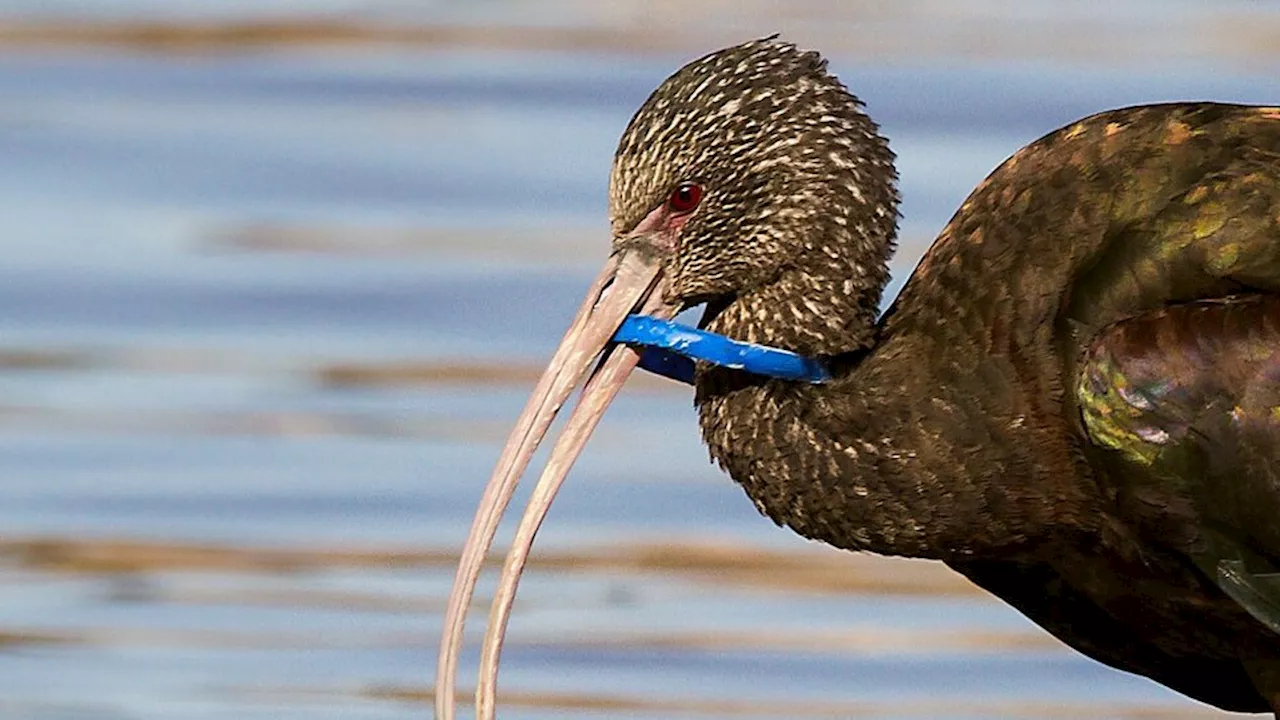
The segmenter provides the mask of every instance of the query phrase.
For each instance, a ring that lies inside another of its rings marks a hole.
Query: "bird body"
[[[800,534],[841,548],[943,560],[1071,646],[1111,666],[1141,674],[1221,709],[1280,712],[1280,306],[1280,109],[1207,103],[1151,105],[1104,112],[1055,131],[1015,153],[976,188],[938,236],[887,313],[876,318],[896,231],[897,192],[891,154],[873,122],[816,55],[769,38],[713,53],[680,69],[645,102],[621,139],[610,185],[615,257],[653,269],[632,284],[646,286],[635,306],[657,315],[704,302],[703,328],[735,339],[768,344],[825,360],[833,378],[823,386],[785,381],[699,363],[694,397],[708,451],[768,517]],[[693,181],[702,202],[689,211],[666,198]]]
[[[713,454],[768,516],[806,536],[843,548],[942,559],[1084,653],[1226,709],[1261,711],[1273,706],[1254,689],[1250,666],[1280,661],[1280,638],[1224,593],[1202,567],[1208,527],[1266,557],[1280,557],[1280,464],[1280,293],[1280,172],[1263,161],[1280,153],[1280,114],[1275,109],[1206,104],[1173,104],[1111,111],[1074,123],[1022,149],[987,178],[948,223],[880,324],[874,345],[849,356],[831,386],[800,386],[706,370],[698,392],[703,431]],[[710,324],[733,336],[734,326]]]

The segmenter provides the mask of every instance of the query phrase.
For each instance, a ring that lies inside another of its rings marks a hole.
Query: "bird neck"
[[[936,556],[921,516],[910,504],[914,494],[908,491],[914,453],[902,452],[894,435],[885,434],[880,420],[891,410],[873,393],[839,397],[840,408],[826,406],[823,397],[803,385],[760,378],[717,368],[699,372],[696,396],[703,436],[713,459],[743,488],[762,514],[803,536],[842,548],[912,556]],[[818,418],[844,425],[840,439],[826,432]]]
[[[806,537],[844,548],[918,556],[935,556],[920,513],[910,502],[918,455],[903,448],[902,428],[892,421],[903,408],[883,391],[876,354],[881,332],[875,315],[884,283],[884,263],[893,248],[891,238],[876,243],[865,237],[855,239],[869,262],[858,266],[856,275],[841,258],[809,258],[782,272],[776,281],[709,306],[702,324],[709,330],[738,340],[787,349],[807,356],[829,358],[833,368],[844,368],[836,382],[819,388],[701,364],[696,372],[695,397],[703,436],[714,460],[742,486],[762,514]],[[879,252],[864,252],[874,245]]]
[[[801,256],[769,282],[739,293],[719,303],[711,302],[702,324],[708,330],[741,341],[785,349],[809,357],[829,357],[866,350],[875,343],[880,299],[888,278],[887,263],[893,249],[891,221],[866,235],[841,232],[839,243],[856,248],[856,252],[829,256],[819,247]]]
[[[837,361],[833,370],[837,377],[831,384],[819,386],[762,378],[722,368],[700,368],[695,393],[702,433],[713,459],[741,485],[762,514],[808,538],[846,549],[955,561],[996,550],[999,544],[1008,550],[1030,534],[1030,527],[1012,527],[1000,537],[980,531],[995,514],[992,501],[1018,507],[1017,515],[1029,524],[1052,522],[1052,508],[1035,505],[1020,496],[1016,442],[993,442],[993,428],[978,423],[969,428],[952,417],[955,406],[931,389],[924,362],[881,339],[874,348]],[[1009,478],[995,478],[987,471],[1004,467]]]

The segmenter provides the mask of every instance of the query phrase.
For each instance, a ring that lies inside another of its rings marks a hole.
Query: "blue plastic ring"
[[[777,348],[739,341],[711,332],[652,317],[632,314],[628,316],[613,336],[614,341],[648,349],[642,356],[640,365],[647,370],[687,383],[693,383],[693,361],[704,361],[715,365],[773,378],[818,384],[828,382],[832,377],[822,361]]]

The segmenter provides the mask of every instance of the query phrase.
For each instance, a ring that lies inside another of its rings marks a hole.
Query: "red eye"
[[[671,212],[678,214],[688,213],[695,209],[700,201],[703,192],[701,186],[693,183],[682,183],[672,193],[668,200],[668,207]]]

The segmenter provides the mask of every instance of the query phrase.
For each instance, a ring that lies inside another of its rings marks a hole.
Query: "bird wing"
[[[1086,350],[1074,392],[1090,443],[1102,450],[1110,477],[1124,479],[1111,486],[1121,513],[1144,533],[1181,549],[1232,598],[1257,619],[1280,634],[1280,526],[1274,519],[1280,516],[1280,295],[1254,293],[1178,304],[1117,322],[1097,335]]]
[[[1275,109],[1204,106],[1166,124],[1171,158],[1158,175],[1140,181],[1162,189],[1147,196],[1162,198],[1136,221],[1113,226],[1089,266],[1076,276],[1063,314],[1070,334],[1068,366],[1076,362],[1074,397],[1087,438],[1112,482],[1121,515],[1145,534],[1186,553],[1224,592],[1270,628],[1280,633],[1280,482],[1280,226],[1280,114]]]
[[[1244,640],[1268,645],[1253,618],[1275,629],[1280,618],[1280,585],[1272,575],[1280,557],[1280,486],[1278,457],[1280,363],[1269,351],[1280,339],[1280,109],[1197,102],[1115,109],[1069,124],[1017,151],[974,190],[942,231],[883,320],[878,375],[860,374],[900,393],[925,397],[900,424],[923,428],[917,445],[942,461],[919,456],[933,472],[950,474],[945,505],[958,517],[974,516],[975,557],[1000,557],[990,566],[951,557],[948,562],[1084,652],[1227,708],[1223,692],[1252,709],[1261,697],[1238,689],[1246,681],[1233,645]],[[1022,567],[982,543],[1018,535],[1051,545],[1092,522],[1100,540],[1090,553],[1055,557],[1037,548]],[[897,382],[904,364],[929,368],[920,385]],[[1187,662],[1203,657],[1219,676]],[[850,398],[868,389],[848,385]]]

